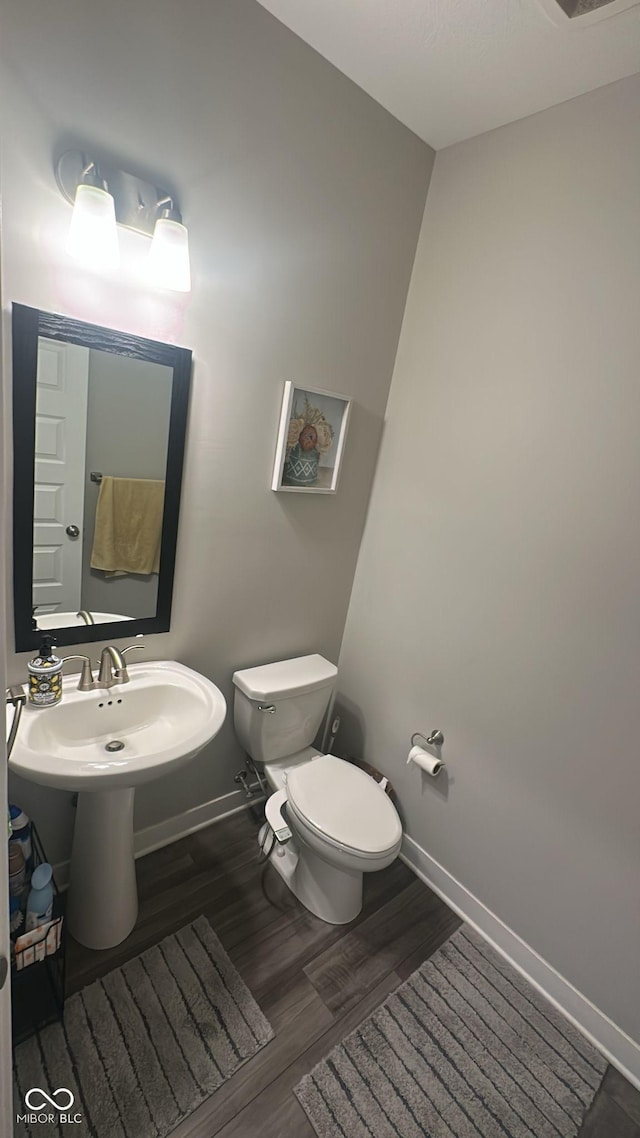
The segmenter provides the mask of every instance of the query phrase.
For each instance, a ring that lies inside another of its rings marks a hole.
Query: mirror
[[[16,651],[38,647],[40,631],[50,630],[61,645],[169,630],[191,366],[191,351],[14,304],[13,309],[14,533],[14,594]]]

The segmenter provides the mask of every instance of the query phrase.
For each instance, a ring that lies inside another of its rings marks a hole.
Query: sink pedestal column
[[[110,948],[122,942],[132,930],[137,919],[138,907],[133,838],[133,821],[134,789],[121,789],[79,793],[73,842],[67,912],[68,927],[72,936],[84,946],[93,949]]]

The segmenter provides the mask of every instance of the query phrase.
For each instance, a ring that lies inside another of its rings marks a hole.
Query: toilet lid
[[[333,755],[325,755],[290,770],[286,784],[288,797],[299,814],[318,830],[334,841],[353,849],[372,854],[384,852],[393,847],[401,838],[401,823],[395,807],[387,795],[368,774],[353,765]]]

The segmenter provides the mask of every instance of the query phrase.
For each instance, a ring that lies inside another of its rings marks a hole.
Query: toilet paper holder
[[[428,737],[420,732],[414,732],[411,737],[411,746],[420,745],[425,745],[435,747],[441,747],[444,743],[444,736],[441,730],[433,729]]]

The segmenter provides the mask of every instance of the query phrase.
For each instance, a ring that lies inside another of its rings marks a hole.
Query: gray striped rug
[[[76,1098],[71,1113],[81,1113],[83,1123],[73,1128],[85,1138],[163,1138],[274,1036],[272,1030],[204,916],[67,1000],[63,1024],[53,1024],[16,1048],[14,1069],[15,1113],[25,1114],[24,1095],[35,1086],[51,1095],[60,1088],[67,1088]],[[69,1125],[18,1124],[14,1134],[42,1138],[47,1134],[68,1134]]]
[[[606,1062],[582,1035],[472,930],[464,926],[387,999],[385,1003],[294,1088],[319,1138],[522,1138],[574,1138],[604,1074]]]

